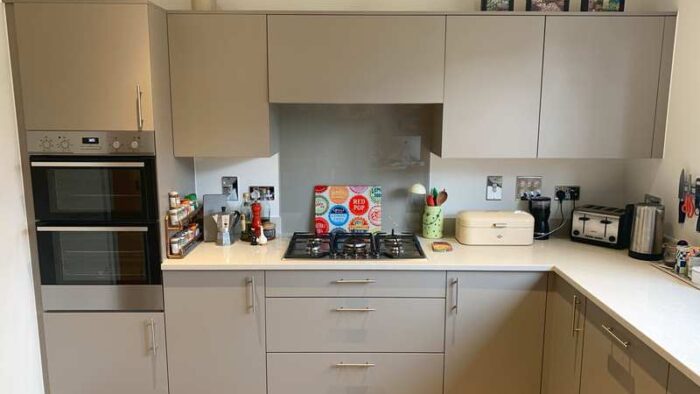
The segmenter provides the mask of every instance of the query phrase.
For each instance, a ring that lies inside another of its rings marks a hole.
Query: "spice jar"
[[[172,209],[177,208],[179,207],[181,202],[180,199],[179,193],[176,191],[172,191],[168,193],[169,199],[169,207]]]

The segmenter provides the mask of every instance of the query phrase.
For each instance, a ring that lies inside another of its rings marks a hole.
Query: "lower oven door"
[[[162,310],[162,281],[160,267],[159,232],[157,224],[129,226],[63,226],[41,225],[37,226],[38,253],[42,288],[43,310]]]

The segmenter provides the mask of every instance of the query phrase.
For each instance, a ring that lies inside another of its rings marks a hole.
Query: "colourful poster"
[[[362,185],[318,185],[314,187],[315,195],[315,231],[319,234],[324,234],[330,232],[381,232],[381,203],[382,191],[380,186]]]

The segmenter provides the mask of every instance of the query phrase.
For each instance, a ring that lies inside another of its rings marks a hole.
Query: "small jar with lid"
[[[173,208],[175,209],[171,209],[168,211],[170,224],[171,226],[175,226],[179,225],[180,221],[180,209],[178,208]]]
[[[182,237],[178,236],[177,236],[170,238],[170,251],[172,255],[181,255]]]
[[[174,209],[179,207],[181,202],[179,194],[177,191],[172,191],[168,193],[169,199],[169,207],[170,209]]]

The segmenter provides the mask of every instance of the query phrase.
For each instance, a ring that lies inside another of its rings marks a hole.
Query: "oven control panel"
[[[94,132],[78,131],[28,131],[27,136],[27,148],[29,154],[85,155],[155,155],[155,140],[153,131],[127,132],[110,132],[98,131]]]

